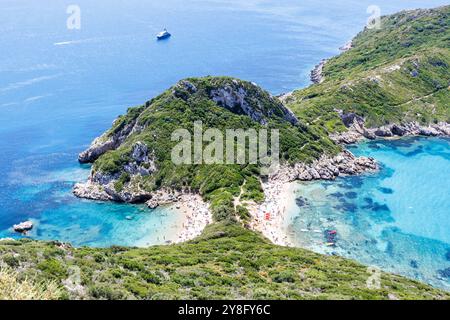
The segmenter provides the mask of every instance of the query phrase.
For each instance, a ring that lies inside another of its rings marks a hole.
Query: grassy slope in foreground
[[[441,121],[450,122],[450,5],[436,9],[407,11],[382,18],[382,28],[378,30],[364,30],[353,41],[352,49],[328,61],[324,68],[325,82],[302,90],[295,91],[287,104],[301,120],[314,126],[327,128],[328,132],[333,132],[346,130],[335,109],[339,109],[345,112],[354,112],[366,118],[366,126],[371,127],[378,127],[386,124],[417,121],[423,124]]]
[[[77,249],[66,247],[53,243],[27,241],[6,242],[0,246],[0,258],[15,269],[19,267],[23,270],[22,276],[28,275],[38,283],[51,280],[67,285],[60,298],[119,299],[135,298],[140,299],[395,299],[450,299],[450,295],[421,283],[390,274],[382,274],[381,281],[382,287],[378,290],[368,289],[366,283],[368,277],[367,268],[359,264],[339,257],[323,256],[305,250],[274,246],[253,232],[245,230],[234,224],[219,223],[208,227],[202,237],[192,242],[174,246],[162,246],[140,249],[114,247],[106,249],[81,248]],[[75,267],[80,269],[81,286],[74,285],[73,279],[77,279]],[[75,289],[70,292],[67,288]]]

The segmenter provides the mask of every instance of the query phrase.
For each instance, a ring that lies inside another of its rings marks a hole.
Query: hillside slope
[[[324,128],[330,133],[346,130],[339,113],[355,113],[366,120],[366,127],[377,127],[394,123],[406,123],[416,121],[424,125],[441,121],[450,122],[450,5],[435,9],[406,11],[382,18],[381,29],[366,29],[354,39],[350,50],[329,60],[323,68],[324,82],[305,89],[296,91],[288,98],[287,104],[301,120],[313,127]]]
[[[371,274],[365,266],[339,257],[319,255],[305,250],[275,246],[260,236],[237,225],[224,222],[207,227],[202,237],[192,242],[170,246],[160,246],[142,249],[115,247],[104,249],[83,248],[75,249],[62,244],[27,241],[4,242],[0,247],[0,259],[15,268],[20,268],[22,275],[27,275],[36,282],[52,280],[64,285],[62,298],[79,299],[297,299],[450,299],[449,294],[403,277],[382,273],[380,289],[369,289],[366,284]]]
[[[280,131],[280,160],[285,163],[311,162],[319,158],[324,154],[335,155],[341,150],[327,135],[314,128],[309,128],[303,124],[278,100],[254,84],[236,79],[224,77],[207,77],[182,80],[171,88],[142,106],[130,109],[127,114],[118,118],[111,129],[101,137],[95,140],[89,149],[79,155],[80,162],[93,162],[92,173],[88,184],[75,186],[75,194],[82,197],[100,200],[109,200],[134,203],[151,200],[157,190],[184,191],[200,193],[206,201],[211,202],[215,220],[234,219],[235,213],[232,199],[240,194],[240,187],[247,181],[243,197],[256,202],[264,199],[260,183],[261,162],[250,164],[247,153],[246,163],[228,164],[215,163],[211,164],[200,163],[176,165],[171,158],[171,152],[178,141],[172,141],[171,136],[177,129],[185,129],[194,134],[194,122],[201,121],[203,132],[213,127],[225,135],[228,129],[256,130],[267,129],[269,134],[272,128]],[[271,143],[267,148],[272,151]]]

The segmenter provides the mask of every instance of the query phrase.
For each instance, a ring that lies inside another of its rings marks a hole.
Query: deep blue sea
[[[321,253],[336,254],[357,260],[367,265],[372,265],[388,271],[408,276],[450,290],[450,279],[443,271],[450,267],[450,139],[406,138],[392,141],[372,141],[350,148],[355,154],[375,157],[381,164],[381,171],[375,174],[341,178],[334,182],[325,182],[299,183],[296,189],[297,207],[291,214],[288,227],[293,243]],[[337,231],[334,241],[337,247],[329,247],[329,231]]]
[[[372,0],[337,1],[251,0],[166,0],[162,1],[122,0],[69,0],[0,0],[0,237],[15,236],[9,227],[30,218],[37,224],[30,236],[36,239],[60,239],[77,245],[106,246],[115,244],[144,246],[163,243],[170,239],[179,222],[179,213],[169,209],[150,210],[143,207],[79,200],[72,196],[71,189],[75,182],[86,180],[90,167],[77,164],[77,154],[88,146],[92,140],[111,126],[112,121],[129,107],[140,104],[171,86],[180,79],[191,76],[228,75],[256,82],[275,95],[309,85],[309,72],[320,60],[339,53],[338,49],[363,28],[369,15],[366,11]],[[408,8],[431,7],[446,4],[448,0],[412,0],[406,1],[376,0],[383,15]],[[81,30],[67,30],[67,6],[75,2],[81,9]],[[449,221],[443,214],[438,218],[424,220],[428,229],[441,228]],[[154,35],[166,27],[174,35],[167,41],[157,42]],[[442,204],[422,196],[423,205],[438,210]],[[445,235],[436,240],[449,242]]]

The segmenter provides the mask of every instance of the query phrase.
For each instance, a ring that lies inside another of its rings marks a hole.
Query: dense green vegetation
[[[34,242],[25,240],[6,242],[0,245],[0,259],[20,269],[23,277],[27,276],[39,283],[44,280],[63,283],[67,286],[62,288],[61,297],[76,299],[277,299],[449,299],[450,295],[420,283],[390,274],[383,274],[381,278],[382,287],[378,290],[367,289],[366,282],[370,274],[364,266],[342,258],[320,255],[304,250],[274,246],[257,234],[243,229],[237,225],[222,222],[208,227],[200,238],[185,244],[170,246],[161,246],[142,249],[115,247],[104,249],[82,248],[75,249],[55,243]],[[16,262],[4,258],[12,256],[18,257]]]
[[[450,299],[449,294],[414,281],[386,273],[382,274],[382,287],[377,290],[368,289],[366,283],[369,275],[365,266],[342,258],[315,254],[305,250],[275,246],[258,234],[242,227],[250,220],[245,201],[261,202],[264,198],[261,186],[260,165],[174,165],[169,157],[175,143],[170,138],[174,129],[185,128],[192,132],[194,121],[203,120],[203,129],[217,128],[223,131],[227,128],[241,129],[278,128],[281,134],[281,159],[287,163],[310,162],[324,154],[335,154],[341,149],[328,138],[328,133],[346,130],[335,109],[351,111],[366,117],[368,124],[374,126],[386,123],[417,120],[423,122],[450,120],[449,72],[450,60],[450,6],[437,9],[409,11],[383,18],[381,30],[365,30],[356,37],[353,49],[329,61],[324,70],[326,81],[294,93],[287,103],[300,120],[296,125],[286,120],[282,104],[251,83],[224,77],[186,79],[197,88],[192,90],[180,83],[142,106],[131,109],[116,121],[105,137],[112,137],[134,121],[145,129],[131,134],[117,150],[107,152],[93,164],[93,171],[116,175],[114,188],[120,192],[132,179],[122,168],[129,162],[133,145],[143,141],[154,154],[158,170],[150,176],[140,177],[138,182],[142,188],[151,191],[164,188],[197,190],[211,205],[216,223],[207,227],[202,236],[185,244],[140,249],[116,247],[103,249],[75,248],[55,242],[7,241],[0,242],[0,265],[9,268],[0,270],[0,298],[27,298],[23,295],[10,296],[7,288],[23,286],[37,298],[146,299],[436,299]],[[237,108],[229,110],[211,100],[210,93],[218,88],[235,85],[245,88],[248,94],[247,103],[263,117],[257,122]],[[235,199],[240,196],[241,204],[235,207]],[[11,270],[21,270],[20,275]]]
[[[336,109],[356,113],[366,118],[368,126],[380,126],[388,123],[418,121],[423,124],[441,121],[450,121],[450,5],[436,9],[407,11],[382,18],[381,29],[366,29],[354,39],[352,49],[328,61],[324,68],[325,82],[295,92],[288,104],[300,119],[314,127],[323,127],[329,132],[346,130],[337,114]]]
[[[280,152],[281,160],[287,162],[310,162],[320,157],[323,153],[336,154],[340,149],[322,132],[313,128],[309,129],[303,124],[293,124],[285,119],[281,103],[257,86],[248,82],[226,77],[207,77],[186,79],[144,105],[136,108],[131,108],[128,113],[117,120],[108,135],[114,135],[131,122],[136,120],[138,126],[145,128],[142,132],[137,132],[128,137],[120,147],[103,155],[95,162],[92,170],[121,176],[115,184],[116,191],[120,191],[129,180],[129,176],[123,174],[123,166],[130,161],[132,146],[139,141],[145,143],[154,153],[158,170],[153,175],[139,178],[139,185],[145,190],[151,191],[163,188],[168,188],[177,190],[186,189],[198,192],[211,202],[216,222],[225,219],[234,219],[236,213],[232,204],[233,198],[239,195],[241,186],[247,181],[244,199],[260,202],[263,198],[260,182],[260,165],[245,164],[241,165],[175,165],[171,159],[171,151],[178,141],[171,141],[171,134],[177,129],[187,129],[193,134],[194,122],[202,120],[203,132],[210,128],[218,129],[225,134],[227,129],[260,129],[265,128],[269,130],[275,128],[280,130]],[[240,109],[230,110],[215,103],[210,97],[211,91],[232,86],[245,89],[247,96],[246,101],[253,110],[264,115],[265,123],[261,123],[242,113]],[[195,92],[185,85],[186,82],[196,87]]]

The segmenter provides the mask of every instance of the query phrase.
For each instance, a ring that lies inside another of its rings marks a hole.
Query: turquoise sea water
[[[450,290],[450,278],[444,276],[443,271],[450,267],[450,139],[405,138],[400,140],[367,142],[351,148],[355,154],[375,157],[383,166],[379,173],[355,177],[345,177],[332,182],[299,183],[295,191],[297,200],[297,209],[292,211],[288,228],[293,242],[297,245],[323,253],[340,255],[354,259],[368,265],[376,266],[384,270],[404,275]],[[331,230],[337,231],[335,239],[337,247],[330,247],[325,244],[330,240],[326,232]]]
[[[180,79],[190,76],[229,75],[253,81],[276,94],[308,85],[308,72],[320,60],[338,53],[338,48],[354,36],[364,25],[368,17],[366,10],[373,1],[253,0],[248,1],[226,0],[105,1],[101,0],[56,1],[52,0],[1,0],[0,8],[0,237],[16,236],[9,230],[13,224],[28,219],[34,220],[37,226],[30,235],[37,239],[60,239],[78,245],[105,246],[113,245],[145,245],[163,243],[169,239],[180,217],[169,209],[149,210],[142,207],[84,201],[74,198],[70,192],[74,182],[86,180],[90,167],[77,164],[77,155],[97,136],[109,128],[113,120],[131,106],[140,104],[166,89]],[[383,14],[416,7],[431,7],[446,4],[447,0],[422,0],[402,1],[378,0]],[[66,29],[67,6],[74,3],[81,7],[81,30]],[[174,36],[168,41],[156,42],[154,36],[165,26]]]

